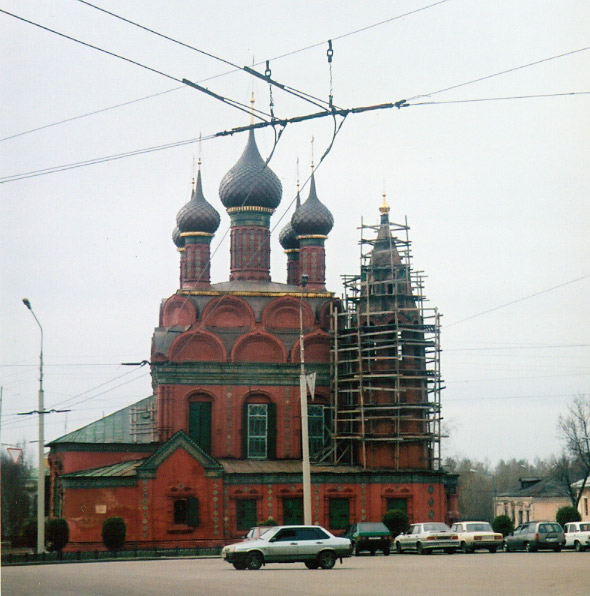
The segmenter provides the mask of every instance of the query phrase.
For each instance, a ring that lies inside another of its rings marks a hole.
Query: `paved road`
[[[388,596],[392,595],[449,596],[544,596],[561,595],[576,596],[588,593],[590,570],[590,553],[561,552],[557,553],[479,553],[468,555],[435,554],[430,556],[405,555],[352,557],[332,570],[308,570],[301,564],[273,564],[256,571],[237,571],[220,559],[194,559],[93,563],[76,563],[2,568],[2,596],[214,596],[332,596]]]

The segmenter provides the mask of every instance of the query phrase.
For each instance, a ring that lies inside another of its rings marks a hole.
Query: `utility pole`
[[[23,302],[32,314],[39,327],[41,334],[40,363],[40,370],[38,400],[38,472],[37,495],[37,553],[39,554],[45,551],[45,473],[44,450],[44,402],[43,379],[43,329],[39,321],[32,308],[30,301],[24,297]]]
[[[307,385],[305,370],[304,342],[303,329],[303,318],[302,314],[303,292],[300,298],[299,310],[300,320],[300,393],[301,415],[302,458],[303,494],[303,503],[304,525],[312,525],[311,494],[311,481],[309,451],[308,424]],[[306,286],[308,279],[308,275],[304,274],[301,277],[301,282],[302,290]]]

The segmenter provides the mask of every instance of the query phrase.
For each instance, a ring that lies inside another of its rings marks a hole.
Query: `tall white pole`
[[[303,292],[300,299],[299,311],[300,319],[300,393],[301,415],[302,458],[303,492],[303,503],[304,525],[312,525],[311,488],[311,479],[309,453],[308,424],[307,388],[305,370],[304,344],[302,306],[303,298]],[[307,279],[302,276],[302,285],[304,288]]]
[[[38,319],[33,310],[29,300],[24,297],[23,302],[31,312],[40,329],[41,335],[40,362],[40,370],[38,400],[38,466],[37,499],[37,553],[39,554],[45,551],[45,473],[44,450],[44,402],[43,379],[43,329]]]

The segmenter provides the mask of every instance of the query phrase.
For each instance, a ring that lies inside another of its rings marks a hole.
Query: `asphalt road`
[[[273,564],[256,571],[238,571],[220,559],[186,559],[122,562],[76,563],[11,567],[2,568],[2,596],[219,596],[298,596],[329,595],[379,596],[383,595],[458,596],[539,596],[587,594],[590,576],[590,553],[501,553],[491,554],[482,552],[468,555],[433,554],[429,556],[403,555],[354,557],[337,563],[333,570],[308,570],[301,564]]]

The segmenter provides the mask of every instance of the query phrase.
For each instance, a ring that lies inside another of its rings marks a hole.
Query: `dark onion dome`
[[[297,236],[292,226],[291,221],[289,221],[284,227],[281,231],[279,235],[279,241],[284,250],[297,249],[299,248],[299,241],[297,240]],[[296,201],[295,212],[299,209],[301,204],[299,191],[298,189]]]
[[[172,235],[172,239],[177,248],[184,248],[185,242],[178,227],[179,226],[176,226],[173,231]]]
[[[334,224],[333,216],[326,206],[321,203],[317,196],[314,173],[312,174],[310,188],[310,193],[306,201],[295,212],[292,217],[291,222],[293,228],[297,236],[314,235],[320,235],[327,236]]]
[[[255,141],[254,132],[250,130],[247,144],[241,156],[234,166],[225,174],[220,183],[219,190],[219,196],[226,209],[246,206],[251,207],[262,207],[274,210],[279,205],[282,194],[282,185],[276,174],[265,164],[265,160],[261,157]]]
[[[198,232],[214,234],[220,225],[220,216],[216,209],[208,202],[203,195],[200,169],[197,178],[196,188],[192,190],[191,200],[178,211],[177,218],[177,223],[180,233]]]

